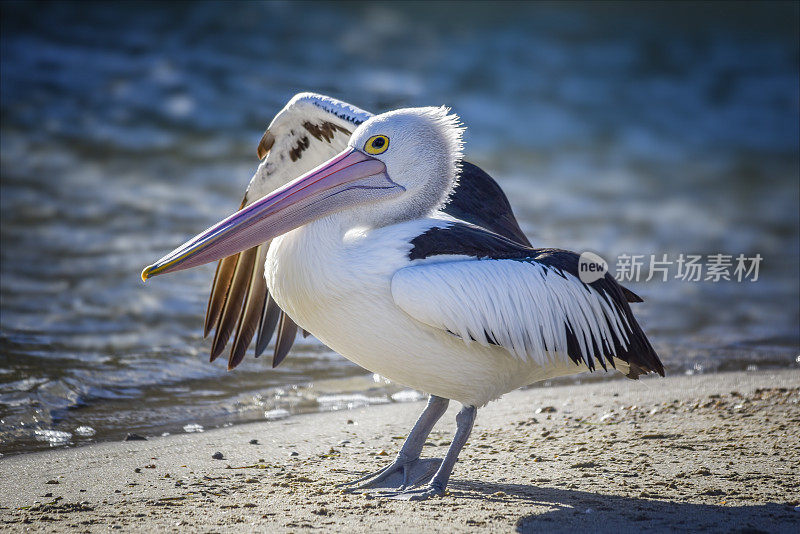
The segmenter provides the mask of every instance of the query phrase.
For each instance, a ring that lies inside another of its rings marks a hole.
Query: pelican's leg
[[[356,486],[352,489],[366,489],[379,484],[396,472],[402,472],[403,476],[402,484],[397,489],[403,489],[420,481],[418,480],[409,480],[413,466],[418,464],[424,444],[434,426],[446,411],[449,403],[448,399],[431,395],[427,405],[415,424],[394,461],[388,466],[349,483],[342,484],[342,486]]]
[[[441,465],[429,484],[425,487],[417,489],[408,489],[382,494],[387,497],[410,500],[423,500],[436,495],[443,495],[460,451],[466,443],[473,427],[477,411],[476,406],[464,406],[456,416],[457,428],[454,438]]]

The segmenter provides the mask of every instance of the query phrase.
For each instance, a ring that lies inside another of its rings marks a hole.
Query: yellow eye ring
[[[369,154],[374,155],[381,154],[387,150],[389,145],[389,138],[384,135],[376,135],[369,138],[366,142],[364,146],[364,151]]]

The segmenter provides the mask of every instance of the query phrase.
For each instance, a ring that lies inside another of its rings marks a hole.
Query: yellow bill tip
[[[141,278],[143,282],[146,282],[152,275],[153,264],[149,266],[145,267],[141,273]]]

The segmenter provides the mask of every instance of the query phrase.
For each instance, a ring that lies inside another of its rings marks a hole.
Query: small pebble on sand
[[[223,454],[221,452],[217,451],[212,455],[212,459],[219,460],[223,460],[224,458]]]

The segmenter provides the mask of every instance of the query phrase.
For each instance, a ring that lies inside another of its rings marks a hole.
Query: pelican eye
[[[377,135],[369,138],[365,144],[364,149],[366,153],[374,155],[380,154],[386,151],[389,145],[389,139],[384,135]]]

